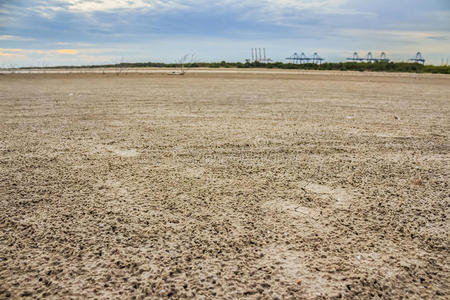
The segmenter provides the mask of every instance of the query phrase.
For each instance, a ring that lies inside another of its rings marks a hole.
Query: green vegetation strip
[[[271,63],[249,62],[244,63],[236,62],[224,62],[202,63],[189,63],[184,65],[184,68],[254,68],[277,69],[321,70],[359,71],[386,72],[399,72],[422,73],[429,73],[450,74],[450,66],[445,66],[425,65],[417,63],[391,62],[377,62],[373,63],[355,62],[328,63],[316,64],[311,63],[299,64],[276,62]],[[169,64],[161,63],[148,62],[144,63],[126,63],[103,65],[77,66],[79,67],[69,66],[47,67],[52,69],[63,68],[128,68],[151,67],[174,68],[179,67],[179,64]]]

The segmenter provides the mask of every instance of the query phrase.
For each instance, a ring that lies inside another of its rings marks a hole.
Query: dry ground
[[[450,292],[449,236],[450,126],[450,76],[340,73],[283,74],[191,73],[184,76],[170,76],[163,74],[82,74],[0,75],[0,298],[38,297],[113,298],[147,297],[200,298],[332,298],[336,297],[429,298],[447,298]]]

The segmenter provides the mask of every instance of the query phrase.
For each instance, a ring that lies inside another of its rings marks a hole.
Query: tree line
[[[209,63],[201,62],[194,62],[185,64],[185,68],[253,68],[276,69],[320,70],[358,71],[387,72],[399,72],[422,73],[431,73],[450,74],[450,66],[445,66],[425,65],[417,63],[395,62],[376,62],[372,63],[360,62],[352,62],[324,63],[320,64],[308,63],[298,64],[278,62],[265,63],[257,62],[229,62],[223,61],[221,62],[213,62]],[[145,63],[126,63],[102,65],[79,66],[79,67],[69,66],[47,67],[50,68],[134,68],[147,67],[170,68],[177,68],[180,64],[174,63],[143,62]]]

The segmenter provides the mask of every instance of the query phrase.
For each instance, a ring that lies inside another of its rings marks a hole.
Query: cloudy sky
[[[377,57],[382,50],[391,58],[400,61],[413,57],[420,50],[429,63],[440,64],[442,59],[450,58],[450,0],[250,0],[44,0],[0,0],[0,66],[38,66],[96,64],[143,61],[174,62],[185,54],[194,54],[198,61],[243,61],[251,55],[251,47],[267,48],[267,55],[278,62],[296,52],[304,52],[310,55],[316,51],[329,61],[341,61],[356,51],[363,55],[370,51]]]

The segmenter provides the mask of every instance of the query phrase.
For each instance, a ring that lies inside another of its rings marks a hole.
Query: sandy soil
[[[450,77],[383,74],[321,73],[283,74],[197,73],[180,76],[161,74],[82,74],[0,75],[0,298],[40,297],[103,298],[270,298],[445,298],[450,294],[449,224],[450,146]]]

